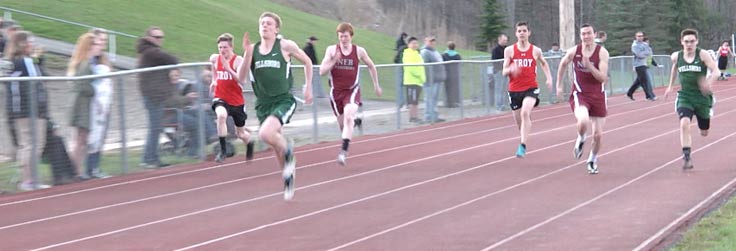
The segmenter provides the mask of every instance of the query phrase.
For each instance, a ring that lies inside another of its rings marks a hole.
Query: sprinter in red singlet
[[[365,49],[359,46],[352,44],[353,28],[350,23],[342,23],[337,26],[336,32],[339,42],[338,44],[329,46],[326,50],[325,55],[320,68],[320,74],[324,75],[329,73],[329,80],[331,88],[330,95],[331,106],[338,122],[339,127],[342,133],[342,147],[337,159],[338,163],[344,166],[346,162],[348,148],[352,135],[355,122],[355,116],[361,103],[360,90],[359,61],[363,61],[367,65],[373,84],[374,90],[377,96],[382,96],[382,90],[378,82],[376,67],[371,59]]]
[[[572,62],[574,70],[572,92],[569,98],[569,102],[577,120],[577,137],[574,148],[574,158],[579,159],[582,155],[586,132],[589,124],[592,128],[592,147],[587,164],[588,174],[598,174],[597,155],[601,147],[601,141],[605,119],[607,115],[607,100],[603,83],[607,80],[609,54],[607,50],[594,42],[594,28],[589,24],[585,24],[580,28],[581,43],[575,47],[568,49],[566,55],[561,59],[557,77],[557,97],[562,97],[563,92],[562,81],[567,65]]]
[[[531,110],[539,104],[539,92],[536,70],[538,61],[545,75],[548,90],[552,90],[552,78],[548,64],[542,55],[542,50],[529,42],[530,31],[527,22],[518,22],[516,25],[516,32],[517,42],[512,46],[506,47],[504,51],[504,61],[502,74],[509,77],[509,96],[510,104],[517,126],[520,131],[520,144],[517,149],[516,154],[517,158],[523,158],[526,153],[526,145],[531,129]]]
[[[720,77],[719,75],[719,80],[726,80],[725,73],[726,70],[728,65],[728,57],[732,55],[736,58],[736,54],[732,51],[728,41],[723,41],[722,45],[719,49],[718,52],[719,57],[718,58],[718,67],[721,72]]]
[[[245,101],[243,97],[241,84],[238,82],[237,73],[234,69],[242,63],[243,58],[234,54],[232,44],[233,40],[233,36],[227,32],[218,37],[217,41],[219,54],[210,55],[210,61],[214,67],[212,82],[210,86],[210,92],[213,96],[212,107],[217,116],[217,130],[220,146],[220,150],[215,159],[218,162],[222,162],[227,156],[226,152],[227,122],[227,116],[232,117],[236,128],[236,135],[247,145],[246,154],[246,160],[251,160],[253,157],[253,142],[249,142],[250,134],[245,127],[245,122],[247,118],[246,112]]]

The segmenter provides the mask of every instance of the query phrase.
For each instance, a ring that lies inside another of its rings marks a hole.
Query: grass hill
[[[281,15],[283,22],[281,32],[285,37],[294,40],[301,46],[307,37],[314,35],[321,39],[317,45],[320,58],[326,44],[336,42],[334,30],[338,22],[297,10],[265,0],[178,0],[174,1],[162,0],[121,0],[99,1],[75,0],[51,0],[47,1],[5,0],[0,5],[13,8],[96,26],[139,36],[151,25],[161,26],[166,34],[164,48],[178,56],[184,62],[203,61],[207,59],[209,54],[217,51],[213,40],[220,34],[226,32],[232,33],[237,39],[235,49],[240,51],[239,41],[244,31],[249,31],[257,39],[257,20],[262,11],[271,11]],[[14,13],[13,18],[21,23],[24,27],[40,36],[72,42],[86,29],[71,25],[40,19],[26,15]],[[376,63],[390,63],[394,54],[395,37],[363,29],[357,29],[354,41],[367,49]],[[117,36],[118,52],[125,55],[134,56],[135,39]],[[483,52],[462,52],[466,55],[479,55]]]

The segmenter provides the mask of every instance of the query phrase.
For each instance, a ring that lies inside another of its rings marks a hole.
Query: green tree
[[[508,26],[505,22],[505,18],[500,5],[496,0],[484,0],[484,9],[481,19],[479,36],[477,38],[476,46],[478,50],[487,51],[492,41],[496,39]]]

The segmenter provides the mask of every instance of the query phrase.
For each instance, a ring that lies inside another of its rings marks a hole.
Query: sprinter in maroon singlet
[[[583,145],[585,141],[585,137],[588,126],[591,125],[593,138],[592,147],[587,164],[588,174],[598,174],[597,155],[601,147],[601,139],[607,111],[607,103],[605,89],[603,83],[607,80],[608,64],[609,55],[607,50],[594,42],[595,30],[590,24],[584,24],[580,30],[582,43],[573,48],[568,49],[566,55],[561,59],[557,77],[557,93],[560,98],[563,92],[562,81],[567,65],[572,61],[574,70],[572,92],[569,98],[569,102],[577,120],[577,138],[574,148],[574,156],[577,160],[582,156]]]
[[[548,64],[542,55],[542,50],[529,42],[530,31],[527,22],[518,22],[516,25],[516,36],[518,41],[512,46],[506,47],[504,53],[503,76],[509,76],[509,96],[510,104],[517,126],[520,131],[520,144],[517,149],[516,154],[517,158],[523,158],[526,153],[526,145],[531,129],[531,110],[539,104],[539,92],[536,70],[538,61],[546,77],[546,83],[549,91],[552,89],[552,78]]]
[[[339,42],[337,45],[332,45],[327,48],[320,69],[320,75],[330,74],[329,77],[331,89],[330,96],[331,105],[338,122],[339,127],[342,133],[343,144],[337,160],[340,165],[345,165],[349,143],[352,137],[353,129],[355,122],[355,116],[361,103],[359,76],[359,61],[363,61],[367,66],[373,82],[374,90],[377,96],[382,96],[382,91],[378,82],[377,71],[373,62],[364,48],[352,44],[353,28],[350,23],[342,23],[337,26],[336,32]]]
[[[219,54],[210,55],[210,61],[214,67],[212,82],[210,86],[210,92],[213,96],[212,107],[217,116],[217,130],[220,146],[220,150],[215,159],[218,162],[222,162],[227,156],[226,152],[227,122],[227,116],[232,117],[236,128],[236,135],[247,145],[246,154],[246,160],[251,160],[253,157],[253,142],[249,142],[250,134],[245,127],[245,122],[247,118],[245,103],[242,92],[241,84],[238,82],[237,73],[234,69],[242,63],[243,58],[233,53],[232,45],[233,36],[227,32],[218,37],[217,41]]]

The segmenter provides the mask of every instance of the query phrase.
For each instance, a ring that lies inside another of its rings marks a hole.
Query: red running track
[[[599,160],[600,174],[588,175],[583,161],[573,160],[571,151],[575,135],[573,115],[566,103],[536,109],[533,113],[534,124],[526,158],[518,159],[513,156],[518,142],[518,132],[509,114],[458,121],[412,129],[393,134],[361,137],[353,141],[347,167],[339,167],[334,161],[340,145],[331,142],[298,148],[297,192],[293,201],[282,200],[280,173],[270,153],[258,153],[251,163],[234,157],[221,165],[205,163],[81,183],[32,192],[0,197],[0,250],[419,250],[640,250],[659,249],[671,243],[671,235],[699,217],[736,187],[736,171],[730,149],[736,148],[736,84],[720,81],[715,87],[718,101],[710,135],[706,137],[693,136],[695,170],[685,172],[681,170],[678,124],[673,101],[630,101],[624,95],[609,98],[609,112]]]

